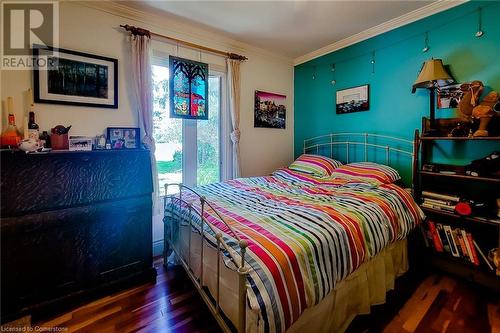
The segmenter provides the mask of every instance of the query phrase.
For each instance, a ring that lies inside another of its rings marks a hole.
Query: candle
[[[12,97],[8,97],[7,100],[7,108],[8,114],[12,114],[13,112],[13,99]]]
[[[23,135],[24,139],[28,139],[29,138],[28,125],[28,117],[26,116],[24,116],[23,121]]]
[[[29,111],[33,111],[34,110],[34,106],[33,93],[30,87],[28,90],[28,99],[29,107]]]

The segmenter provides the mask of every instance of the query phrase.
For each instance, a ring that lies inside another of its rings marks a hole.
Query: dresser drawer
[[[53,153],[41,155],[11,154],[2,154],[2,216],[17,216],[34,212],[88,204],[96,202],[126,198],[152,193],[152,180],[149,151],[141,150],[130,151],[102,151]]]

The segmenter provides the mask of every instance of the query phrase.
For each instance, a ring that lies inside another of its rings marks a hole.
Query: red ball
[[[460,202],[456,205],[455,209],[456,213],[463,216],[467,216],[471,215],[472,211],[472,209],[471,205],[467,202]]]

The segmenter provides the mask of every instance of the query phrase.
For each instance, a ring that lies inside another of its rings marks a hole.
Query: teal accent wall
[[[483,1],[485,2],[469,2],[441,13],[426,18],[296,66],[294,84],[295,115],[294,142],[296,157],[302,153],[304,139],[334,132],[345,132],[352,131],[385,134],[412,139],[414,130],[421,127],[421,118],[429,113],[429,96],[427,90],[421,89],[412,95],[411,87],[423,63],[432,57],[442,59],[458,82],[466,82],[478,79],[486,85],[485,93],[492,90],[500,91],[500,2]],[[499,143],[457,142],[439,143],[433,151],[433,160],[438,163],[467,164],[473,159],[483,157],[494,149],[500,150]],[[370,111],[338,115],[335,111],[335,94],[338,89],[343,89],[364,84],[370,84]],[[451,109],[444,110],[436,109],[436,118],[456,117],[458,111]],[[481,6],[484,37],[475,38],[478,24],[478,10]],[[426,32],[428,32],[430,49],[427,53],[422,52]],[[375,50],[375,71],[372,75],[371,52]],[[337,82],[335,86],[330,83],[334,78]],[[331,71],[331,65],[335,64],[335,72]]]

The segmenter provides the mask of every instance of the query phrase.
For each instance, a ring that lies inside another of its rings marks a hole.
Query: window
[[[170,118],[169,107],[168,78],[169,80],[168,57],[155,57],[152,64],[153,87],[153,117],[154,129],[153,133],[156,143],[156,155],[160,192],[161,196],[165,194],[165,184],[172,183],[182,183],[188,186],[203,185],[220,181],[227,168],[222,162],[226,159],[228,149],[224,148],[229,144],[223,140],[222,132],[226,133],[228,119],[223,112],[225,104],[223,98],[224,94],[223,73],[210,72],[209,79],[209,86],[208,107],[209,113],[208,120],[198,120]]]

